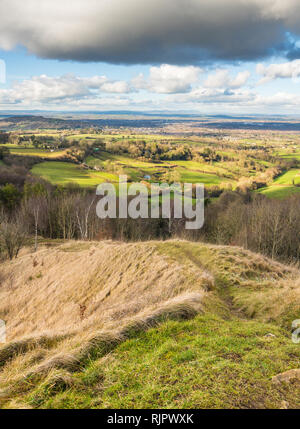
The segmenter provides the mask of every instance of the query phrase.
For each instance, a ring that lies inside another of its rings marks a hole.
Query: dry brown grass
[[[231,296],[235,307],[244,312],[247,317],[255,318],[262,321],[275,321],[279,324],[290,324],[292,319],[300,317],[300,274],[299,269],[271,260],[264,256],[247,251],[240,248],[228,247],[220,247],[214,246],[219,262],[218,272],[223,276],[229,286]]]
[[[243,249],[239,247],[210,245],[209,244],[180,242],[173,241],[164,243],[160,246],[175,260],[198,267],[207,271],[214,277],[218,292],[232,308],[244,313],[246,317],[254,318],[264,321],[275,321],[286,326],[292,320],[300,317],[300,271],[296,267],[285,265],[258,254]]]
[[[212,280],[204,272],[200,273],[198,269],[191,270],[187,273],[184,266],[158,254],[154,244],[74,243],[69,243],[53,249],[43,249],[34,255],[28,253],[13,261],[5,264],[2,270],[3,279],[0,290],[0,317],[6,321],[8,342],[30,336],[55,335],[102,329],[112,323],[116,327],[125,319],[131,318],[149,308],[154,310],[168,300],[184,293],[193,292],[202,293]]]
[[[100,243],[71,243],[54,248],[43,248],[33,255],[28,252],[11,262],[7,262],[2,268],[3,280],[0,290],[0,315],[6,322],[8,343],[0,349],[0,366],[5,366],[5,370],[0,375],[0,384],[11,385],[14,379],[14,389],[21,385],[21,391],[32,376],[44,375],[55,369],[74,371],[92,354],[103,355],[129,336],[132,332],[153,326],[164,318],[185,318],[192,317],[203,308],[202,302],[213,283],[213,278],[204,270],[200,271],[195,267],[187,271],[185,265],[170,260],[169,256],[163,256],[157,251],[155,243],[143,244],[127,244],[106,242]]]

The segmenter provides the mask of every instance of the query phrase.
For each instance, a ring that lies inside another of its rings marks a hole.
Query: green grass
[[[292,169],[287,172],[283,174],[276,179],[274,180],[274,184],[283,185],[290,185],[293,183],[293,179],[297,179],[296,178],[299,174],[299,170],[297,169]]]
[[[94,157],[92,156],[90,156],[85,159],[85,163],[91,167],[104,167],[104,164],[102,160]]]
[[[144,140],[147,142],[159,141],[164,140],[173,141],[179,143],[185,143],[186,141],[182,139],[175,138],[171,136],[156,135],[134,134],[125,134],[119,133],[121,134],[74,134],[67,136],[67,140],[86,140],[103,139],[109,141],[113,140],[118,141],[126,140],[126,141],[130,140],[135,141],[140,140]]]
[[[224,180],[216,175],[201,173],[196,171],[192,171],[187,168],[179,168],[178,171],[180,175],[180,180],[181,182],[190,183],[202,183],[210,186],[213,185],[219,185],[220,183],[224,182]]]
[[[280,199],[284,199],[296,194],[300,192],[300,188],[299,187],[291,186],[274,186],[272,185],[270,186],[261,190],[259,190],[259,194],[260,193],[269,197],[269,198]]]
[[[275,154],[275,156],[276,156],[283,159],[293,159],[300,160],[300,152],[292,152],[288,153],[284,152],[280,152]]]
[[[271,402],[267,395],[276,396],[276,392],[271,392],[270,377],[284,369],[283,361],[288,358],[288,350],[279,350],[283,343],[287,346],[288,341],[273,326],[247,322],[241,324],[237,319],[226,323],[219,317],[207,316],[198,316],[195,320],[183,323],[170,321],[157,328],[142,334],[120,346],[104,370],[104,392],[102,398],[102,407],[117,408],[143,407],[150,408],[215,408],[256,406],[265,406]],[[276,332],[281,338],[262,351],[266,343],[264,336],[268,331]],[[296,347],[288,347],[290,351]]]
[[[300,187],[293,185],[293,180],[295,184],[300,184],[300,175],[298,169],[292,169],[287,172],[283,174],[276,179],[274,181],[271,185],[265,188],[260,189],[258,192],[271,198],[283,199],[300,192]]]
[[[33,174],[40,176],[47,180],[51,183],[61,185],[65,185],[69,183],[75,183],[82,187],[92,187],[97,185],[106,181],[118,181],[118,177],[113,174],[103,172],[99,172],[81,169],[80,167],[74,164],[62,162],[44,162],[34,166],[32,170]]]
[[[280,408],[283,400],[288,401],[291,408],[299,405],[297,395],[300,386],[280,387],[271,384],[271,377],[279,373],[299,366],[298,345],[293,344],[284,331],[273,324],[265,324],[249,320],[242,321],[238,319],[225,320],[219,316],[207,314],[188,321],[166,321],[156,328],[140,333],[116,347],[114,351],[105,357],[105,363],[100,360],[92,360],[84,370],[73,375],[74,385],[70,387],[51,388],[51,382],[41,385],[26,397],[26,402],[35,407],[50,408],[114,408],[119,409],[144,408]],[[276,335],[271,339],[264,336],[269,333]]]
[[[72,134],[74,135],[67,136],[66,139],[69,140],[88,140],[101,139],[102,137],[102,135],[90,134]]]
[[[106,152],[102,152],[99,157],[99,159],[105,162],[106,161],[111,161],[126,165],[127,166],[139,168],[158,168],[160,167],[164,164],[162,163],[148,162],[122,155],[117,155]]]

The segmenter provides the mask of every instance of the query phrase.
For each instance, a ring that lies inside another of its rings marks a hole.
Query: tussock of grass
[[[11,342],[4,346],[0,348],[0,367],[4,366],[6,363],[18,355],[26,353],[38,347],[39,346],[43,346],[49,349],[56,346],[58,342],[66,338],[67,334],[62,336],[43,336],[39,337],[27,338],[16,341]]]

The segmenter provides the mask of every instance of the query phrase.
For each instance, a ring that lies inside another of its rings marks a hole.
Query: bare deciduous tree
[[[21,249],[26,243],[28,236],[24,227],[23,223],[20,218],[17,218],[12,221],[8,221],[7,219],[2,220],[0,227],[0,239],[1,247],[7,254],[10,260],[17,257]]]
[[[91,210],[93,206],[96,199],[96,198],[97,197],[93,196],[91,197],[82,199],[77,201],[76,216],[81,238],[83,240],[87,240],[89,237],[89,219],[91,214]]]

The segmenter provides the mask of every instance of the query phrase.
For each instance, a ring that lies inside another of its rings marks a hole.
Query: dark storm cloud
[[[101,61],[126,64],[145,63],[195,64],[207,61],[222,60],[230,61],[239,60],[253,60],[277,53],[295,57],[300,53],[285,35],[289,32],[297,37],[300,32],[300,23],[299,0],[108,0],[28,0],[21,2],[17,0],[0,0],[0,47],[11,50],[17,45],[23,45],[32,53],[44,58],[84,61]]]

